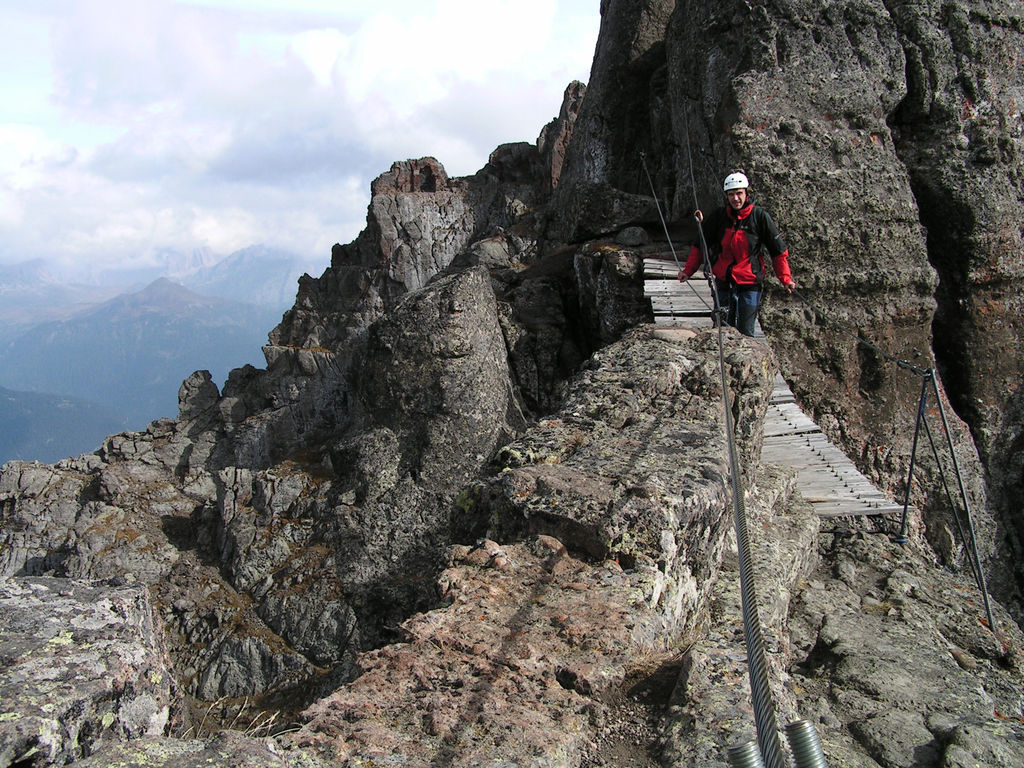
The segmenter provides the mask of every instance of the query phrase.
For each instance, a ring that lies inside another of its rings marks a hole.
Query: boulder
[[[5,663],[0,688],[3,712],[0,716],[0,765],[62,766],[93,753],[106,744],[163,735],[175,694],[159,622],[154,616],[145,586],[46,578],[0,579],[0,653]]]

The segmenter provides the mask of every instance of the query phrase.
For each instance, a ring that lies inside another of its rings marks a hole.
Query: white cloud
[[[325,88],[333,85],[335,67],[339,58],[349,47],[351,40],[335,28],[307,30],[296,35],[291,42],[291,49],[309,68],[317,84]]]
[[[454,176],[474,173],[499,143],[535,139],[542,125],[557,114],[563,89],[572,78],[586,79],[597,31],[599,0],[492,0],[404,0],[400,2],[315,0],[53,0],[17,10],[0,33],[0,45],[18,52],[20,63],[0,75],[0,261],[57,256],[70,265],[104,261],[137,262],[167,248],[187,251],[204,244],[223,254],[261,241],[307,254],[353,238],[364,224],[369,182],[396,160],[431,154]]]

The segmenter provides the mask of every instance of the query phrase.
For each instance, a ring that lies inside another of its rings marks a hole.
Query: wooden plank
[[[768,427],[778,430],[784,430],[788,429],[792,432],[799,431],[809,434],[820,434],[821,430],[814,422],[806,418],[798,418],[790,414],[780,413],[770,409],[766,416],[766,423]]]
[[[811,499],[820,500],[811,502],[820,506],[827,506],[833,508],[854,509],[852,508],[877,509],[897,506],[894,502],[890,501],[885,503],[876,501],[870,502],[854,498],[844,499],[831,499],[825,500],[825,497],[815,495],[811,494]]]
[[[711,308],[714,306],[712,297],[705,292],[696,292],[688,290],[668,289],[653,289],[646,286],[644,296],[653,302],[682,302],[699,304]]]
[[[763,436],[766,440],[775,440],[788,437],[798,438],[798,437],[818,431],[816,427],[799,428],[786,425],[766,425]]]
[[[895,502],[888,500],[871,500],[856,498],[846,498],[823,496],[813,496],[809,497],[804,494],[804,499],[813,504],[820,505],[850,504],[867,509],[871,509],[886,508],[895,506]],[[902,510],[902,504],[898,507]]]
[[[645,297],[654,302],[679,302],[699,304],[703,306],[707,306],[709,309],[713,307],[713,301],[709,295],[691,291],[669,290],[650,290],[645,288]]]
[[[649,257],[643,259],[643,266],[645,274],[660,275],[667,275],[675,278],[680,270],[685,264],[685,259],[675,260],[671,258],[669,253],[669,258],[657,258]]]
[[[666,279],[664,280],[649,280],[645,281],[645,291],[649,293],[693,293],[705,296],[710,296],[710,291],[706,283],[691,280],[684,283],[674,279]]]
[[[762,450],[768,450],[779,455],[784,455],[801,456],[805,462],[809,462],[817,465],[824,464],[823,458],[808,450],[808,446],[800,439],[807,436],[806,432],[802,435],[770,437],[764,440]]]
[[[665,327],[675,327],[681,325],[693,325],[698,324],[702,325],[705,323],[700,323],[701,318],[696,317],[692,318],[678,317],[671,315],[655,315],[655,325]]]
[[[882,508],[867,510],[823,509],[819,510],[815,508],[815,512],[819,517],[826,518],[846,517],[861,516],[873,516],[893,514],[897,513],[902,514],[902,506],[891,508]]]
[[[831,443],[815,422],[802,411],[784,378],[778,374],[774,382],[763,426],[762,461],[788,466],[796,471],[797,488],[819,516],[828,517],[887,514],[902,511],[902,505],[891,500],[871,483],[842,451]],[[657,326],[711,324],[712,303],[711,292],[706,280],[699,278],[681,284],[676,278],[680,262],[670,258],[668,253],[658,252],[666,258],[644,258],[645,295],[650,301]],[[754,337],[764,339],[763,331],[758,322]]]
[[[666,295],[647,296],[650,301],[653,309],[680,307],[703,310],[706,314],[710,314],[713,309],[712,303],[702,301],[699,297]]]
[[[766,414],[766,419],[770,426],[778,428],[787,427],[793,429],[809,430],[814,433],[820,434],[821,430],[814,422],[805,416],[788,411],[780,411],[772,407]]]
[[[766,419],[763,429],[764,438],[778,439],[779,442],[790,442],[807,445],[803,438],[820,433],[820,429],[812,422],[799,422],[792,420]]]

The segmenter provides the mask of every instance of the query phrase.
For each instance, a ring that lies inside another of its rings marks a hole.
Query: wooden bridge
[[[843,452],[829,441],[820,428],[800,409],[790,388],[780,374],[776,378],[764,425],[764,437],[761,458],[765,462],[796,469],[797,488],[820,516],[882,515],[902,513],[903,505],[890,499],[872,484]],[[651,301],[656,323],[665,326],[710,324],[713,302],[707,281],[699,275],[685,283],[677,281],[678,267],[676,261],[659,258],[644,258],[645,294]],[[755,338],[765,339],[758,323]]]

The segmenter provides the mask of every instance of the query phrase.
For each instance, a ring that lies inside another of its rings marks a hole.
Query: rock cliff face
[[[742,165],[789,240],[801,300],[770,293],[762,318],[772,347],[723,331],[725,371],[754,536],[774,692],[783,721],[812,718],[836,764],[863,766],[1022,765],[1021,632],[1012,617],[1020,581],[1010,567],[1022,524],[1012,498],[1021,490],[1021,126],[1019,80],[1024,22],[1017,4],[656,2],[607,0],[590,85],[570,84],[561,111],[534,143],[503,145],[474,177],[450,178],[434,158],[398,162],[372,183],[366,228],[353,243],[335,246],[322,276],[301,278],[295,304],[269,336],[265,369],[236,369],[220,392],[205,371],[181,384],[178,417],[108,438],[97,452],[51,465],[9,463],[0,472],[0,625],[5,666],[0,731],[0,765],[97,765],[725,765],[724,748],[751,735],[740,625],[716,330],[655,329],[642,286],[642,258],[661,231],[652,184],[677,238],[695,234],[689,212],[716,204],[723,172]],[[795,492],[791,470],[759,464],[761,424],[777,366],[810,412],[880,484],[901,492],[922,383],[887,356],[939,371],[959,415],[954,433],[995,602],[996,635],[979,625],[976,589],[965,573],[935,461],[920,456],[909,544],[898,546],[866,524],[819,521]]]
[[[985,557],[1004,596],[1017,593],[1019,580],[1001,578],[1011,552],[1019,551],[1020,423],[1016,418],[1022,378],[1020,311],[1024,198],[1021,191],[1022,91],[1019,71],[1024,55],[1024,17],[1015,3],[811,3],[794,0],[753,4],[726,2],[608,3],[588,91],[558,189],[563,201],[549,232],[576,233],[586,217],[571,201],[596,197],[626,200],[651,188],[641,169],[641,152],[672,220],[691,227],[693,208],[719,204],[721,179],[731,168],[744,168],[752,180],[754,198],[772,212],[791,248],[791,262],[805,302],[772,294],[761,316],[785,373],[806,408],[876,480],[900,494],[906,477],[921,380],[894,366],[857,338],[873,341],[890,354],[925,369],[936,368],[951,401],[974,435],[959,434],[972,503],[984,529]],[[945,558],[954,559],[949,513],[934,466],[926,455],[920,494],[929,541]]]

